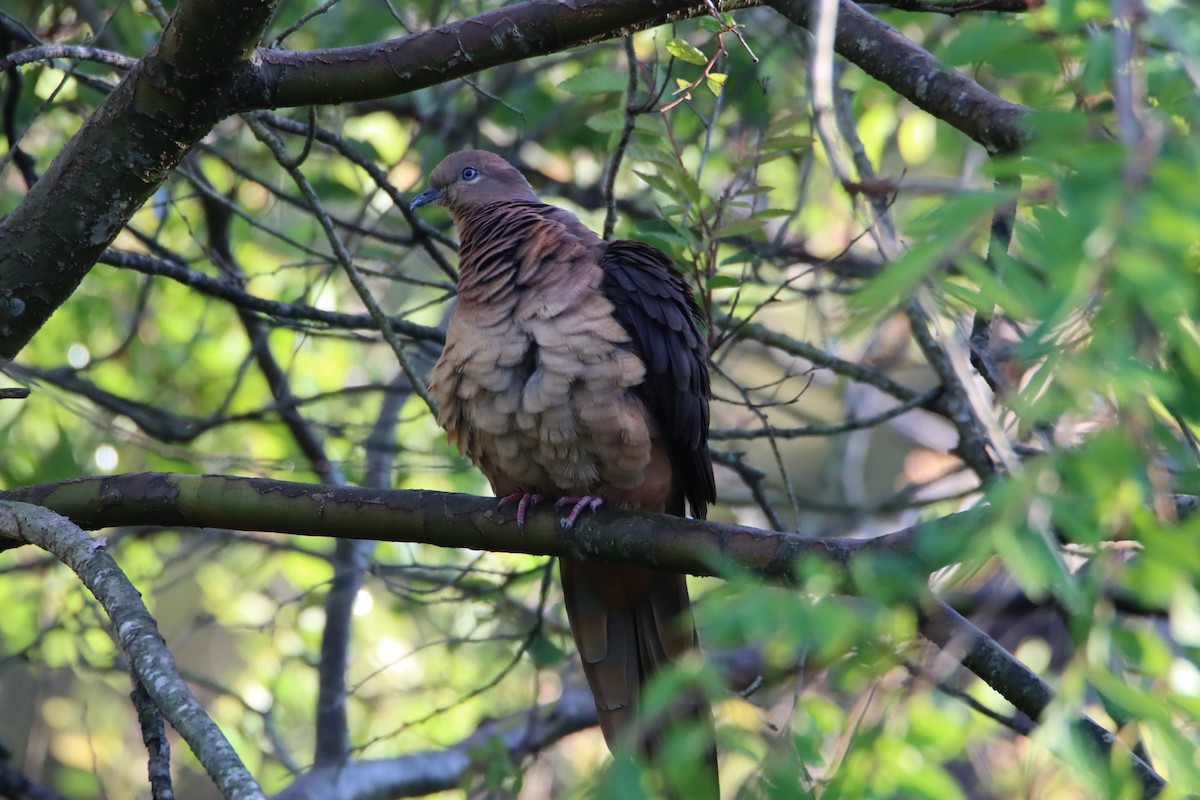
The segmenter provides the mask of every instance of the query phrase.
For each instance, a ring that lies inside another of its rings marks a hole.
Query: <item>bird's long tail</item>
[[[610,749],[636,736],[638,750],[659,769],[675,795],[704,800],[720,798],[711,708],[701,692],[687,692],[661,719],[645,720],[639,713],[640,688],[655,674],[698,647],[684,575],[640,567],[561,560],[561,573],[566,609],[590,688],[593,693],[602,730]],[[656,756],[667,731],[684,726],[707,727],[708,753],[699,762],[691,760],[676,770]]]

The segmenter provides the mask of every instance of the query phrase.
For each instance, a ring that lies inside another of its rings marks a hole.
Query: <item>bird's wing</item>
[[[707,446],[710,388],[706,340],[699,327],[700,312],[690,288],[669,257],[657,248],[634,241],[615,241],[605,245],[601,259],[603,274],[601,289],[614,308],[614,316],[631,338],[631,347],[645,364],[646,378],[636,391],[659,427],[666,442],[674,474],[694,516],[704,518],[708,504],[715,500],[715,481]],[[668,510],[682,516],[683,507]]]

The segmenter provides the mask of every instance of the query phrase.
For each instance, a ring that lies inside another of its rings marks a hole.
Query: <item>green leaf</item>
[[[593,68],[585,70],[559,83],[558,87],[562,90],[581,95],[606,93],[625,90],[628,85],[628,78],[621,73],[610,69]]]
[[[645,173],[634,169],[634,173],[653,188],[669,196],[674,196],[675,193],[671,186],[659,176],[651,173]]]
[[[987,221],[997,205],[1004,201],[1004,197],[998,193],[990,190],[962,192],[946,198],[943,202],[914,218],[909,225],[909,234],[914,235],[944,236],[950,232],[970,230],[972,226],[978,225]]]
[[[727,76],[722,73],[709,73],[706,77],[707,85],[710,91],[716,96],[720,96]]]
[[[659,247],[669,253],[694,244],[695,237],[691,236],[667,219],[650,219],[640,223],[636,226],[637,238]]]
[[[711,234],[714,239],[719,239],[749,233],[755,233],[761,230],[766,220],[756,217],[752,217],[747,219],[737,220],[720,227]]]
[[[719,20],[713,17],[703,17],[698,21],[701,28],[710,33],[720,33],[726,30],[726,26]]]
[[[719,266],[724,266],[737,263],[747,263],[755,261],[758,256],[753,250],[740,250],[723,259],[719,262]]]
[[[535,666],[540,669],[558,664],[566,659],[566,653],[549,638],[542,635],[537,635],[531,641],[528,650],[529,655]]]
[[[724,275],[715,275],[708,278],[706,285],[710,289],[732,288],[740,285],[740,281],[730,276]]]
[[[680,199],[681,195],[692,203],[700,203],[703,198],[702,190],[691,174],[672,164],[660,164],[659,169],[660,174],[656,175],[633,170],[635,173],[654,188],[673,198]]]
[[[782,135],[771,138],[764,142],[760,152],[791,152],[810,149],[813,137],[804,135]]]
[[[659,131],[651,144],[639,142],[631,143],[629,150],[629,156],[634,159],[658,165],[675,166],[676,162],[672,153],[664,147],[664,137]]]
[[[1022,24],[1010,24],[1006,21],[988,21],[977,24],[968,24],[960,27],[956,36],[940,50],[940,58],[952,67],[972,63],[986,63],[1009,48],[1015,47],[1030,35]]]
[[[701,66],[707,64],[708,59],[701,50],[682,39],[678,38],[673,38],[666,45],[668,52],[673,56],[686,62]]]
[[[612,133],[623,129],[625,122],[625,114],[623,110],[619,109],[613,109],[590,116],[586,123],[587,127],[602,133]]]
[[[1008,313],[1022,319],[1031,314],[1031,310],[1019,295],[1013,292],[1013,287],[1005,281],[999,279],[981,259],[970,254],[965,254],[955,262],[963,274],[975,283],[978,287],[979,302],[975,304],[977,308],[986,309],[996,305],[1002,306]]]
[[[944,251],[944,243],[936,241],[917,242],[864,287],[853,300],[854,307],[859,310],[877,312],[889,307],[900,299],[908,296],[928,271],[934,268]]]

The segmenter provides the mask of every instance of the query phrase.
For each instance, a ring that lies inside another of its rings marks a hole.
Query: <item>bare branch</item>
[[[631,34],[640,30],[711,13],[707,4],[690,0],[647,3],[642,0],[591,0],[571,3],[527,2],[505,7],[383,43],[316,51],[260,50],[254,68],[243,71],[233,99],[238,111],[367,100],[415,91],[496,66]],[[734,0],[720,4],[725,11],[757,5],[757,0]]]
[[[394,798],[420,796],[458,788],[469,771],[485,767],[478,759],[493,760],[495,755],[489,744],[498,738],[511,761],[517,762],[536,753],[565,736],[596,724],[595,706],[589,692],[580,687],[565,693],[557,703],[483,723],[469,736],[447,749],[416,752],[395,758],[379,760],[359,760],[315,769],[275,796],[272,800],[323,800],[334,797],[344,800],[384,797]]]
[[[893,558],[902,561],[913,575],[926,575],[948,563],[988,517],[986,508],[961,512],[873,539],[821,538],[662,515],[633,513],[603,507],[581,519],[570,535],[564,535],[552,508],[531,510],[522,533],[510,512],[498,511],[495,499],[423,490],[378,490],[215,475],[196,476],[167,473],[142,473],[94,478],[84,478],[0,492],[0,499],[33,503],[57,510],[87,529],[152,521],[157,524],[223,528],[357,539],[416,542],[441,546],[638,563],[698,575],[716,575],[722,562],[730,559],[768,578],[789,583],[796,579],[794,568],[798,560],[814,558],[842,568],[857,558]],[[933,548],[919,547],[916,540],[938,545]]]
[[[137,63],[137,59],[117,53],[98,48],[73,45],[43,45],[24,49],[0,58],[0,71],[5,71],[25,64],[43,61],[52,61],[56,59],[69,59],[95,62],[117,67],[124,70],[132,69]]]
[[[876,370],[835,356],[815,346],[753,322],[717,316],[717,322],[727,327],[730,335],[738,338],[749,339],[810,361],[815,367],[829,369],[838,375],[871,385],[904,402],[911,401],[918,397],[919,393],[900,384]],[[936,397],[921,403],[918,407],[941,412],[938,401]]]
[[[784,439],[835,435],[872,428],[917,408],[922,407],[936,400],[943,390],[939,387],[914,397],[875,415],[861,419],[852,419],[842,423],[826,424],[816,424],[794,428],[763,427],[755,429],[740,428],[732,429],[714,429],[710,431],[709,440],[730,440],[751,439],[769,436]]]
[[[106,550],[102,539],[93,539],[68,520],[46,508],[18,503],[0,502],[0,536],[9,541],[34,544],[52,553],[75,572],[100,603],[112,622],[117,642],[128,659],[135,677],[173,728],[183,737],[224,796],[230,800],[256,800],[264,797],[261,789],[242,763],[236,752],[193,695],[175,668],[174,661],[140,595]]]
[[[170,743],[165,731],[163,716],[142,684],[135,675],[131,695],[131,699],[136,710],[142,735],[148,754],[148,774],[153,800],[174,800],[174,794],[170,766]]]
[[[243,290],[232,281],[218,279],[169,260],[111,249],[104,251],[99,262],[149,275],[163,276],[190,287],[203,294],[226,301],[235,306],[279,320],[314,323],[323,326],[347,330],[374,329],[374,319],[368,314],[353,314],[323,310],[308,305],[284,302],[258,297]],[[444,333],[438,329],[417,324],[400,317],[388,317],[388,325],[398,334],[415,340],[440,344],[444,343]]]

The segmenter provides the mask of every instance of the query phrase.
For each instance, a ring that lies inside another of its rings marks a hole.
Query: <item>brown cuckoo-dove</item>
[[[522,174],[498,155],[470,149],[449,155],[430,173],[429,188],[413,200],[412,208],[436,202],[451,211],[460,239],[459,299],[450,317],[445,349],[434,369],[430,391],[440,405],[439,420],[452,442],[484,472],[497,496],[516,503],[519,525],[530,503],[544,496],[574,505],[564,522],[569,528],[581,511],[602,502],[624,508],[683,515],[687,504],[701,518],[716,494],[707,444],[710,390],[706,344],[697,323],[699,312],[687,283],[664,252],[640,242],[603,240],[566,210],[542,203]],[[711,727],[711,713],[704,699],[690,695],[668,714],[671,721],[648,723],[638,716],[639,688],[655,673],[697,646],[684,576],[655,569],[563,559],[561,566],[565,606],[607,742],[633,738],[652,757],[664,726],[690,719]],[[691,765],[690,797],[717,797],[715,757],[711,752],[702,765]]]

